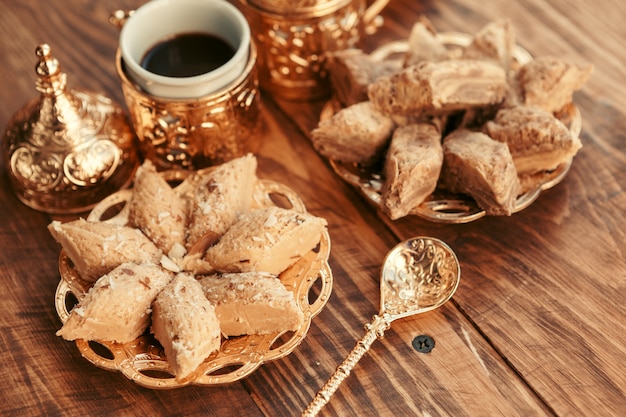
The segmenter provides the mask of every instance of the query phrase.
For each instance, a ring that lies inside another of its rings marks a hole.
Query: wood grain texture
[[[574,98],[583,116],[583,147],[566,179],[558,186],[542,195],[530,208],[510,218],[485,218],[467,227],[468,231],[449,241],[461,258],[468,260],[465,277],[455,300],[511,365],[557,415],[583,414],[588,410],[603,410],[602,414],[619,416],[625,409],[626,365],[614,359],[626,355],[626,308],[623,303],[626,292],[626,231],[622,225],[626,224],[626,186],[624,126],[624,95],[622,86],[626,85],[625,53],[615,40],[625,38],[625,27],[609,16],[626,16],[624,3],[608,2],[573,4],[569,2],[515,2],[513,8],[521,7],[528,10],[505,10],[489,18],[511,16],[521,44],[535,55],[551,54],[576,61],[594,63],[595,71],[589,82]],[[400,236],[409,236],[424,229],[422,222],[408,220],[394,228]]]
[[[413,217],[390,222],[354,189],[340,180],[313,149],[306,135],[317,123],[324,102],[291,103],[264,96],[262,144],[259,153],[259,176],[285,183],[299,193],[312,213],[327,218],[332,245],[330,264],[336,281],[329,304],[314,321],[305,341],[289,357],[266,364],[241,382],[219,387],[192,387],[163,391],[143,389],[119,373],[98,369],[81,357],[75,345],[53,335],[60,325],[54,309],[54,292],[59,279],[57,267],[59,248],[45,228],[52,219],[17,202],[0,164],[0,284],[4,291],[0,314],[0,414],[9,416],[120,415],[297,416],[363,335],[363,327],[379,309],[379,273],[384,254],[398,241],[416,235],[430,235],[448,242],[461,261],[462,280],[454,299],[439,310],[394,322],[383,338],[375,342],[320,414],[326,416],[503,416],[586,415],[621,416],[626,410],[626,230],[626,139],[624,50],[626,6],[619,0],[592,2],[557,0],[490,1],[487,7],[471,0],[391,0],[383,15],[386,22],[377,34],[364,40],[364,49],[371,50],[389,41],[406,38],[416,17],[425,13],[439,30],[473,32],[497,18],[511,18],[520,44],[535,55],[549,54],[594,64],[596,70],[587,84],[574,98],[583,116],[582,148],[565,180],[522,212],[509,217],[490,217],[465,225],[439,225]],[[107,22],[110,11],[141,6],[142,0],[41,2],[0,0],[0,53],[0,126],[4,127],[13,113],[35,94],[35,47],[44,41],[51,45],[73,87],[100,91],[122,104],[123,100],[113,63],[118,31]],[[432,352],[425,354],[413,350],[412,339],[427,333],[437,342]]]
[[[410,21],[409,10],[413,9],[413,19],[424,12],[439,30],[474,32],[493,19],[511,18],[520,44],[534,55],[553,55],[577,62],[591,62],[595,67],[593,76],[582,90],[575,95],[575,101],[583,116],[583,147],[566,179],[555,188],[546,192],[529,208],[509,218],[485,218],[471,224],[451,226],[433,224],[417,218],[408,218],[392,222],[379,212],[380,217],[401,240],[419,234],[429,234],[446,240],[457,253],[464,267],[462,284],[453,300],[481,333],[555,415],[584,414],[589,410],[600,410],[607,415],[621,415],[626,409],[626,366],[618,358],[626,357],[626,311],[623,303],[626,286],[625,223],[626,195],[624,97],[626,53],[617,40],[624,38],[625,28],[618,16],[626,17],[626,7],[620,2],[588,3],[525,1],[519,2],[490,2],[488,8],[477,9],[468,2],[421,2],[419,6],[409,2],[393,2],[383,14],[387,20]],[[371,50],[388,41],[407,37],[410,24],[402,28],[387,24],[364,48]],[[317,121],[309,120],[306,113],[285,105],[284,109],[297,121],[306,135]]]

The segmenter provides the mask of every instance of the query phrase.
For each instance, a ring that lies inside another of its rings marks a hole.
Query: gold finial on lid
[[[22,202],[35,209],[51,213],[76,213],[86,211],[105,197],[130,183],[138,162],[134,133],[122,109],[108,98],[96,93],[67,89],[67,78],[48,44],[41,44],[36,49],[37,63],[35,69],[37,76],[35,88],[41,95],[31,100],[13,116],[9,122],[2,141],[3,158],[15,193]]]
[[[42,44],[37,47],[35,53],[39,59],[35,69],[38,76],[36,83],[36,90],[43,94],[50,95],[57,95],[62,94],[65,90],[67,82],[67,77],[65,73],[61,72],[61,68],[57,59],[51,55],[51,47],[47,44]]]

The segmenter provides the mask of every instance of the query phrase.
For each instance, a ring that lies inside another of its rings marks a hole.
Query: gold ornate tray
[[[266,335],[250,335],[223,339],[220,350],[207,358],[193,375],[182,382],[176,380],[168,364],[162,347],[148,332],[128,344],[77,340],[76,344],[82,356],[98,367],[119,372],[143,387],[158,389],[170,389],[192,384],[208,386],[230,383],[248,376],[264,363],[281,358],[291,353],[306,336],[312,320],[325,306],[332,292],[333,277],[328,262],[330,251],[330,239],[328,233],[324,231],[319,245],[280,275],[281,282],[294,293],[297,304],[304,314],[306,321],[294,332],[278,332]],[[62,250],[58,263],[61,277],[56,291],[55,306],[59,317],[64,324],[67,320],[71,310],[84,295],[92,284],[83,280],[73,267],[72,263]],[[259,180],[254,193],[254,204],[259,208],[273,205],[305,212],[305,206],[297,194],[285,185],[269,180]],[[126,204],[133,191],[128,189],[114,193],[96,205],[87,218],[91,221],[102,221],[125,224],[127,220]],[[184,193],[191,191],[193,178],[182,181],[187,176],[180,171],[164,173],[169,182],[183,182],[175,188],[177,192]]]
[[[464,195],[454,195],[437,190],[425,201],[408,213],[437,223],[458,224],[471,222],[483,217],[487,214],[476,204],[474,200]],[[349,184],[355,187],[375,206],[379,208],[383,205],[381,193],[384,180],[382,166],[366,167],[351,163],[344,163],[333,160],[328,161],[336,174]],[[539,196],[542,192],[554,186],[562,181],[570,169],[572,160],[553,171],[542,173],[541,185],[518,196],[513,212],[516,213],[530,206]],[[570,132],[573,137],[579,137],[583,123],[577,106],[571,104],[557,116],[569,127]],[[408,49],[408,43],[404,41],[394,41],[386,44],[371,53],[371,57],[379,62],[399,54],[404,54]],[[453,32],[447,32],[437,34],[449,48],[456,48],[466,46],[472,41],[473,37],[469,34]],[[329,118],[342,107],[336,99],[331,99],[323,108],[320,115],[320,121]],[[513,50],[513,57],[517,64],[522,65],[533,59],[531,55],[519,45]]]

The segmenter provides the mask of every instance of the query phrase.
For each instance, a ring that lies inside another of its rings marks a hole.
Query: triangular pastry
[[[395,125],[391,117],[384,115],[373,107],[369,101],[364,101],[341,109],[331,117],[321,121],[311,133],[311,140],[313,145],[318,152],[329,159],[350,163],[371,164],[377,160],[388,143]]]
[[[181,199],[167,182],[156,170],[154,166],[150,161],[146,161],[138,168],[135,178],[131,197],[129,201],[129,225],[141,230],[166,254],[173,258],[181,258],[185,252],[187,214],[185,202]]]
[[[443,154],[440,130],[434,125],[427,123],[421,123],[398,127],[394,132],[386,157],[384,169],[385,177],[382,191],[383,211],[393,220],[406,216],[413,209],[423,202],[436,188],[443,161]]]
[[[164,348],[167,360],[175,374],[176,379],[180,381],[196,370],[205,359],[220,348],[221,340],[219,323],[214,308],[204,295],[201,285],[191,274],[179,273],[174,278],[157,296],[152,306],[152,333]]]
[[[589,78],[593,70],[592,64],[580,65],[574,64],[552,56],[541,56],[534,59],[524,65],[519,71],[516,78],[517,86],[523,105],[540,107],[546,111],[552,113],[559,111],[573,100],[573,93],[581,88]]]
[[[487,122],[485,126],[487,134],[494,139],[508,144],[519,177],[524,177],[545,171],[550,171],[571,160],[582,146],[580,139],[572,136],[568,128],[559,120],[549,113],[537,107],[518,106],[511,108],[504,108],[498,111],[495,120]]]
[[[304,319],[304,313],[298,308],[293,292],[287,290],[276,275],[260,272],[248,272],[206,276],[198,279],[203,288],[205,295],[214,307],[220,323],[221,332],[225,337],[258,334],[267,334],[280,331],[295,331],[300,327]]]
[[[520,192],[520,185],[514,163],[507,145],[492,139],[484,133],[463,129],[459,129],[446,136],[443,143],[444,159],[440,182],[449,191],[468,195],[474,199],[480,208],[490,215],[510,215],[514,212],[516,199]]]
[[[294,263],[302,256],[317,246],[326,227],[326,220],[307,213],[301,213],[293,210],[276,207],[269,207],[252,211],[244,216],[228,230],[216,244],[208,249],[204,258],[217,272],[239,272],[262,271],[278,275]]]
[[[462,57],[465,59],[473,59],[490,60],[495,62],[507,71],[507,72],[514,68],[513,52],[516,44],[515,32],[509,19],[501,19],[489,23],[486,25],[474,35],[469,45],[462,50]]]
[[[80,219],[64,223],[53,221],[48,228],[53,237],[59,242],[74,265],[77,271],[83,279],[92,282],[124,262],[131,262],[140,263],[144,262],[158,264],[163,256],[162,251],[138,229],[126,226],[121,226],[104,222],[92,222]]]
[[[407,51],[404,55],[403,60],[403,66],[407,67],[425,61],[438,61],[451,58],[451,53],[438,35],[434,26],[430,20],[422,15],[418,19],[413,25],[407,41],[408,45]]]
[[[220,236],[236,222],[240,216],[250,211],[252,203],[253,191],[257,181],[256,173],[257,161],[252,153],[225,163],[208,172],[201,175],[197,180],[190,210],[189,232],[187,245],[189,249],[206,234]]]
[[[127,343],[141,335],[147,328],[150,322],[150,305],[160,291],[169,283],[174,275],[154,264],[123,263],[107,274],[99,278],[76,306],[71,311],[68,319],[56,334],[67,340],[83,339]]]
[[[327,69],[334,93],[339,102],[345,107],[368,100],[367,93],[368,85],[374,81],[380,76],[392,74],[402,68],[402,59],[387,59],[382,62],[374,59],[362,50],[355,48],[339,49],[329,54],[327,62]]]

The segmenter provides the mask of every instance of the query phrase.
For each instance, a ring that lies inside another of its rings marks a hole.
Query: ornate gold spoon
[[[380,287],[381,297],[379,314],[374,316],[372,322],[365,326],[366,333],[322,388],[301,416],[315,416],[328,401],[359,360],[368,350],[376,338],[382,338],[393,320],[429,311],[438,308],[451,298],[458,286],[460,278],[460,267],[457,257],[447,244],[435,238],[427,237],[414,237],[395,246],[386,256],[381,272]]]

